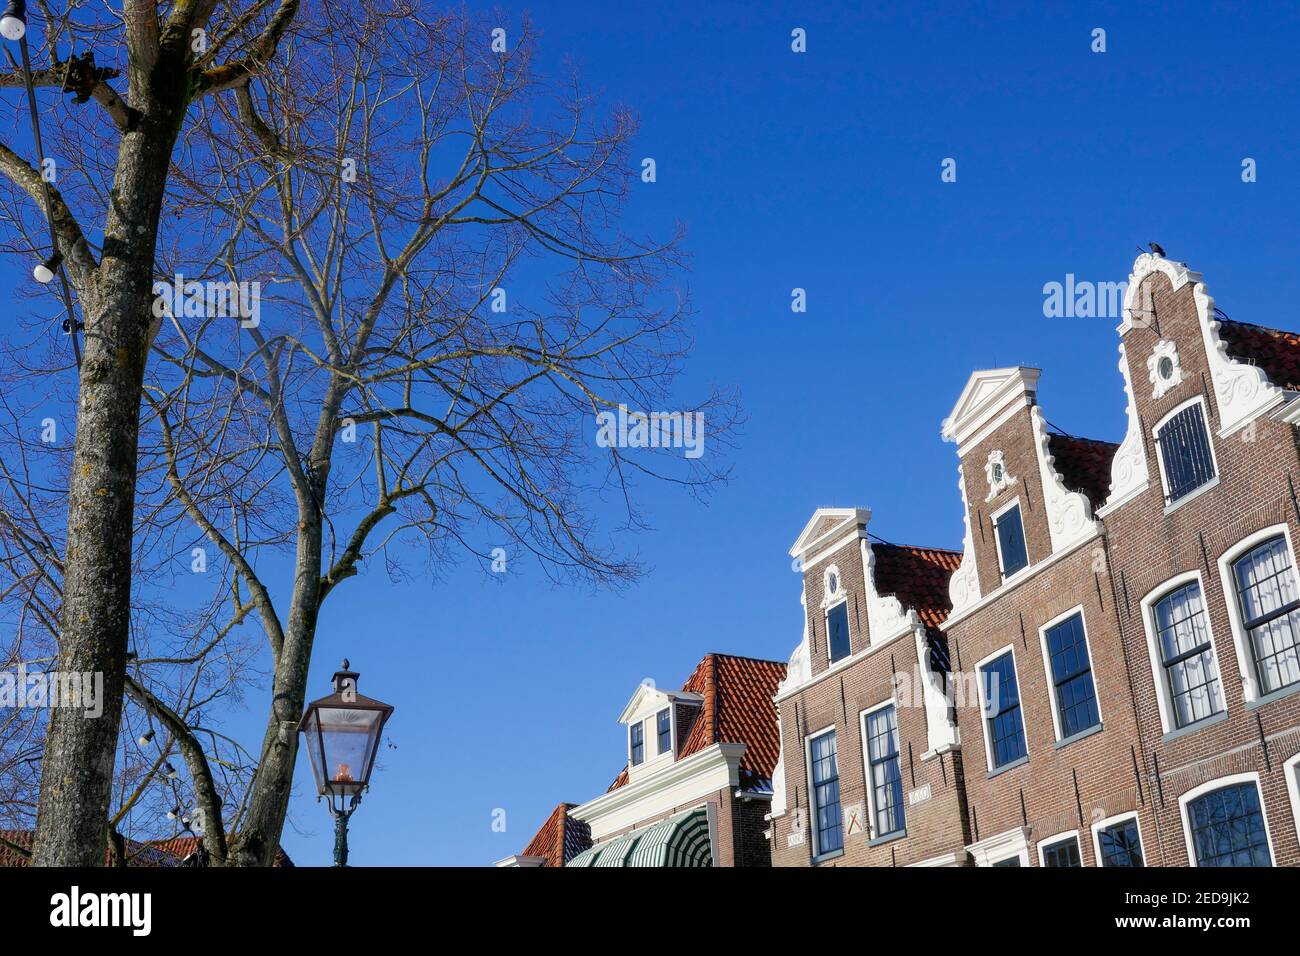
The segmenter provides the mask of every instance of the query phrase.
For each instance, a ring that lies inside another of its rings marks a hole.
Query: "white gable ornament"
[[[833,564],[826,568],[823,574],[824,594],[821,604],[822,610],[829,609],[832,605],[840,603],[845,597],[842,579],[837,565]]]
[[[1123,378],[1126,401],[1127,426],[1125,436],[1112,461],[1111,468],[1111,482],[1107,501],[1099,513],[1105,514],[1129,500],[1147,488],[1149,478],[1145,447],[1132,386],[1125,346],[1122,342],[1119,347],[1119,368]]]
[[[1000,449],[991,452],[986,463],[985,469],[989,490],[984,502],[990,502],[1005,489],[1015,484],[1018,479],[1011,475],[1006,464],[1004,452]]]
[[[1147,361],[1148,377],[1153,386],[1152,399],[1159,399],[1183,382],[1183,372],[1179,360],[1176,343],[1163,339],[1157,343]]]
[[[952,606],[951,617],[979,601],[981,597],[965,483],[963,467],[959,464],[958,468],[963,514],[964,529],[962,558],[958,568],[951,576],[949,582],[949,593]]]
[[[1031,409],[1031,423],[1037,444],[1044,503],[1048,519],[1053,555],[1099,533],[1100,525],[1094,520],[1090,502],[1082,492],[1072,492],[1066,488],[1062,477],[1056,470],[1054,460],[1049,448],[1049,435],[1040,407],[1035,404]]]

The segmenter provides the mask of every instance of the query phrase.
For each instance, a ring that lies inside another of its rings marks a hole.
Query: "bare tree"
[[[211,94],[245,85],[267,66],[298,7],[297,0],[220,3],[216,0],[126,0],[121,13],[74,2],[58,11],[39,3],[44,34],[36,48],[35,82],[74,94],[73,102],[95,103],[95,117],[78,110],[86,148],[99,144],[102,154],[71,160],[88,177],[77,203],[61,188],[52,195],[52,228],[85,325],[85,352],[80,372],[76,439],[70,476],[66,550],[61,582],[60,665],[64,671],[103,673],[109,712],[90,720],[73,709],[55,709],[49,722],[43,766],[35,863],[89,866],[101,862],[125,672],[130,604],[131,536],[134,507],[140,396],[148,349],[156,243],[175,143],[195,105]],[[40,169],[9,146],[0,145],[0,172],[40,208],[44,187]],[[21,86],[17,69],[0,79],[0,87]],[[93,242],[83,223],[102,224],[102,240]],[[123,69],[97,65],[108,56],[119,57]],[[124,74],[126,90],[118,93],[112,83]]]
[[[285,822],[314,635],[328,598],[369,563],[395,574],[415,559],[432,575],[458,555],[529,557],[556,579],[618,585],[639,574],[619,535],[643,525],[633,497],[639,480],[668,481],[700,494],[725,476],[724,451],[737,419],[733,400],[716,390],[685,406],[673,400],[673,384],[689,349],[678,234],[658,243],[633,239],[622,227],[637,168],[628,150],[636,127],[627,110],[599,113],[573,80],[549,81],[534,68],[531,28],[455,14],[427,15],[417,4],[371,0],[302,11],[279,37],[276,67],[194,105],[194,120],[178,133],[152,277],[177,287],[162,296],[140,434],[135,564],[160,572],[196,546],[213,550],[224,575],[209,599],[185,610],[180,647],[138,653],[121,686],[184,761],[212,863],[269,865]],[[209,702],[240,691],[240,669],[252,665],[239,638],[259,630],[269,662],[266,726],[261,743],[245,751],[213,730]],[[598,441],[598,416],[612,414],[632,423],[626,442]],[[152,618],[134,622],[137,648],[166,642]],[[281,555],[293,556],[289,584],[280,587],[273,572]],[[120,804],[132,809],[149,797],[124,783]],[[143,780],[153,765],[143,752],[132,760]]]

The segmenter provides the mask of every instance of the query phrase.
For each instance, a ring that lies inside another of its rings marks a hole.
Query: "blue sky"
[[[671,489],[643,488],[643,509],[654,529],[625,543],[651,567],[643,582],[620,594],[554,587],[532,567],[500,578],[468,562],[437,581],[394,585],[377,569],[349,582],[346,598],[327,608],[317,638],[310,697],[328,693],[328,677],[345,654],[362,674],[360,690],[397,706],[372,790],[351,822],[353,864],[481,865],[520,850],[557,801],[584,801],[603,791],[624,761],[618,713],[642,678],[677,687],[709,650],[785,660],[800,636],[799,588],[786,551],[816,506],[867,505],[874,533],[892,541],[959,548],[962,527],[954,447],[940,441],[939,428],[973,368],[1026,364],[1044,368],[1039,392],[1049,421],[1074,434],[1118,440],[1125,425],[1113,319],[1043,318],[1043,284],[1073,275],[1091,281],[1123,281],[1140,244],[1152,240],[1202,273],[1219,306],[1235,319],[1300,329],[1296,177],[1299,22],[1293,7],[1163,4],[934,6],[910,3],[893,12],[864,12],[861,4],[677,3],[638,5],[553,3],[502,6],[507,30],[527,8],[540,37],[540,67],[555,74],[570,59],[606,105],[628,104],[642,120],[635,154],[656,159],[658,182],[635,187],[631,225],[658,232],[686,224],[696,345],[683,386],[737,385],[749,418],[734,456],[734,479],[704,507]],[[332,821],[311,796],[302,762],[284,845],[300,864],[329,863]],[[263,720],[262,696],[250,693],[250,711],[233,716],[233,728],[255,743]],[[792,288],[807,289],[807,313],[790,312]],[[790,52],[790,31],[807,29],[807,53]],[[1244,157],[1257,160],[1258,183],[1240,181]],[[955,158],[957,182],[940,182],[940,163]],[[1106,53],[1089,51],[1095,27],[1106,29]],[[505,810],[506,832],[492,830],[495,809]]]
[[[671,3],[627,6],[548,3],[531,8],[546,68],[572,57],[589,87],[633,108],[642,120],[636,155],[655,157],[659,181],[637,186],[632,221],[661,230],[680,218],[687,225],[697,344],[686,383],[734,383],[749,415],[731,481],[705,508],[666,488],[643,497],[654,530],[628,542],[653,569],[637,587],[618,595],[552,588],[535,570],[492,581],[468,565],[435,585],[392,586],[372,573],[322,627],[313,679],[321,694],[336,659],[350,653],[366,690],[398,705],[381,775],[352,824],[355,863],[482,864],[519,850],[557,801],[584,801],[605,790],[624,760],[618,713],[642,678],[677,687],[709,650],[786,660],[800,634],[798,587],[786,551],[814,507],[863,504],[873,509],[872,530],[888,540],[959,548],[962,522],[953,451],[938,429],[972,369],[1022,363],[1042,367],[1041,396],[1049,420],[1071,433],[1118,440],[1125,425],[1113,319],[1044,319],[1042,285],[1066,278],[1123,281],[1140,244],[1153,240],[1203,273],[1220,307],[1237,319],[1297,329],[1297,199],[1295,165],[1298,25],[1295,10],[1122,3],[1061,11],[1039,4],[982,9],[912,5],[888,14],[844,4]],[[323,864],[331,851],[327,815],[304,795],[293,803],[296,824],[315,832],[286,839],[294,858]],[[791,53],[790,30],[807,29],[808,53]],[[792,288],[807,289],[808,312],[790,312]],[[1092,28],[1106,29],[1107,53],[1090,52]],[[943,158],[957,159],[957,182],[939,181]],[[1258,182],[1241,182],[1242,158],[1257,160]],[[492,832],[493,809],[506,810],[506,833]]]

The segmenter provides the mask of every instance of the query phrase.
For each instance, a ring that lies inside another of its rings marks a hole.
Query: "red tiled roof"
[[[779,756],[780,744],[773,696],[786,673],[786,664],[712,652],[704,658],[682,687],[682,691],[698,693],[703,697],[701,711],[679,751],[678,759],[693,755],[716,743],[743,743],[747,746],[740,765],[742,787],[771,779]],[[611,791],[627,784],[628,775],[625,768],[610,786]]]
[[[1067,489],[1073,491],[1082,491],[1088,498],[1095,509],[1108,499],[1111,480],[1111,463],[1118,448],[1116,443],[1070,436],[1058,433],[1048,433],[1049,452],[1053,457],[1055,469],[1061,476]]]
[[[30,857],[12,848],[17,845],[30,853],[33,843],[33,830],[0,830],[0,867],[26,867],[30,865]],[[148,844],[126,839],[125,846],[128,867],[171,867],[180,865],[180,858]],[[111,858],[106,846],[105,853],[105,865],[111,865]]]
[[[592,845],[589,825],[569,816],[569,811],[577,805],[568,803],[558,805],[523,851],[522,856],[544,857],[546,861],[542,866],[562,867],[575,856]]]
[[[935,634],[951,610],[948,585],[951,575],[961,563],[962,552],[873,541],[871,546],[874,554],[874,578],[877,594],[895,596],[905,608],[912,608],[929,631]]]
[[[125,840],[127,865],[133,867],[173,867],[181,865],[182,861],[197,849],[201,838],[192,836],[179,836],[174,838],[141,842],[129,839]],[[29,830],[0,830],[0,867],[25,867],[29,865],[29,857],[13,849],[14,844],[30,852],[33,841],[33,832]],[[292,867],[295,866],[281,847],[273,863],[274,867]],[[111,864],[111,858],[106,848],[105,855],[105,865]]]
[[[1219,334],[1231,356],[1259,366],[1265,373],[1271,383],[1287,390],[1300,390],[1300,335],[1287,331],[1219,318]]]
[[[181,861],[198,850],[202,838],[194,836],[178,836],[169,839],[148,841],[148,845],[174,856]],[[278,847],[272,866],[279,868],[290,868],[295,866],[282,847]]]

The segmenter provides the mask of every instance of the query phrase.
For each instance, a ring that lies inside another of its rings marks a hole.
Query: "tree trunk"
[[[69,500],[66,568],[63,586],[59,670],[103,674],[102,716],[88,719],[80,709],[52,708],[43,761],[33,865],[42,866],[102,866],[105,862],[106,830],[123,695],[129,631],[133,519],[140,403],[152,313],[155,243],[170,158],[185,110],[186,84],[174,80],[171,103],[150,103],[136,128],[124,134],[119,151],[102,259],[93,296],[79,289],[86,329]],[[154,73],[155,85],[162,74],[161,66]]]
[[[321,569],[321,519],[318,509],[316,514],[304,516],[300,525],[293,598],[282,650],[275,669],[271,707],[267,722],[262,753],[244,821],[240,827],[234,859],[238,866],[272,866],[286,818],[295,766],[299,724],[304,709],[307,679],[318,616]]]

